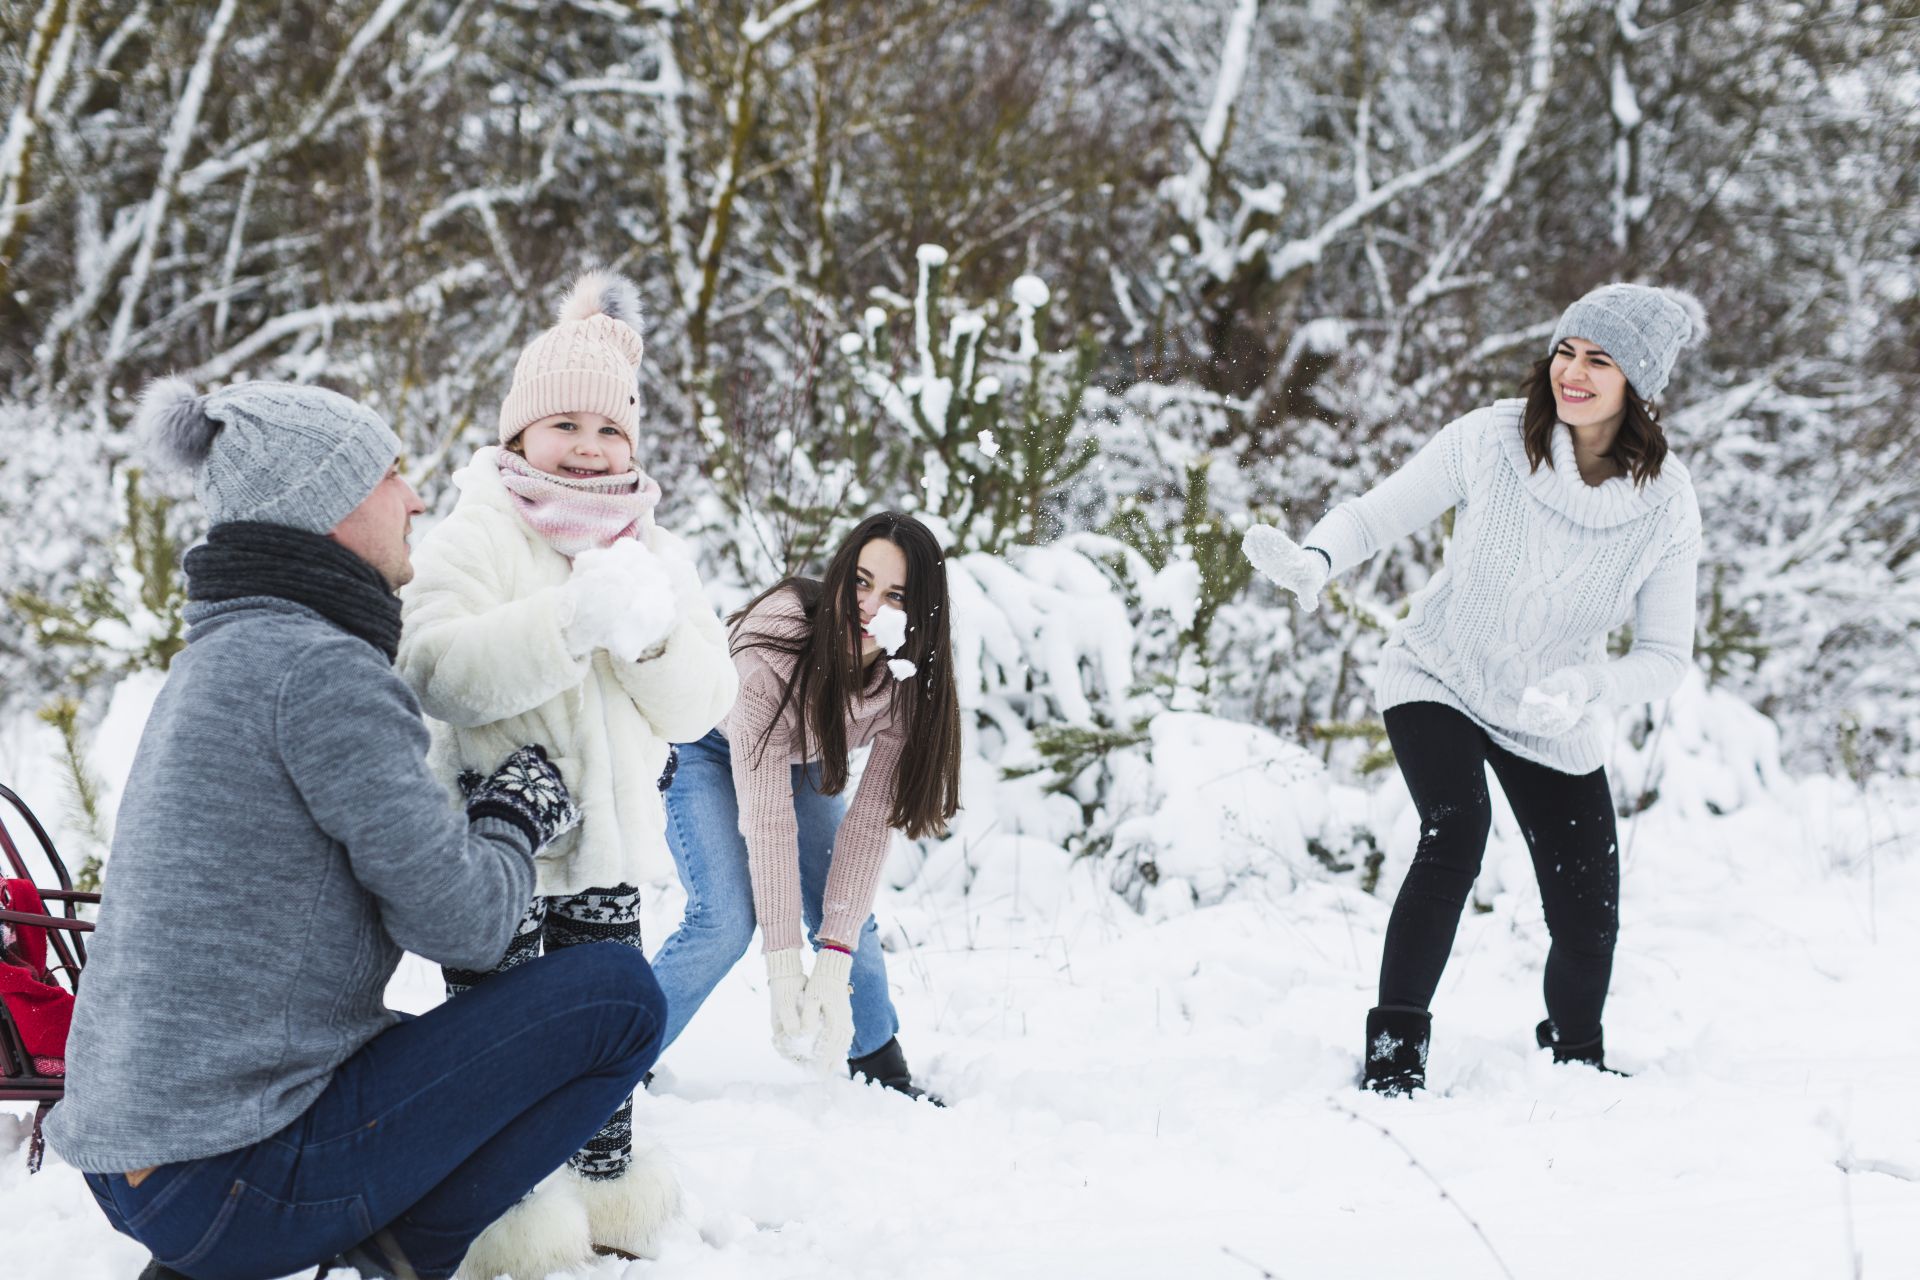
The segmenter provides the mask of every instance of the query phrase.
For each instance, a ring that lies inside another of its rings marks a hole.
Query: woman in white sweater
[[[525,348],[500,414],[498,447],[483,447],[454,478],[461,495],[453,511],[424,538],[415,556],[415,578],[403,595],[403,631],[396,665],[433,721],[432,763],[449,785],[498,756],[498,742],[543,743],[581,809],[582,824],[542,854],[533,902],[503,960],[489,972],[447,969],[448,994],[458,994],[547,950],[599,941],[641,948],[638,886],[670,871],[661,788],[674,742],[698,741],[728,713],[738,685],[725,634],[682,542],[653,521],[661,490],[635,463],[639,420],[638,375],[643,349],[633,285],[617,277],[589,272],[563,304],[557,325]],[[463,1274],[524,1279],[591,1264],[594,1252],[647,1255],[679,1199],[670,1173],[659,1158],[634,1160],[629,1101],[560,1172],[474,1242]]]
[[[1420,842],[1388,923],[1376,1007],[1368,1013],[1363,1085],[1394,1095],[1424,1087],[1432,999],[1482,857],[1490,824],[1486,769],[1491,765],[1529,843],[1552,940],[1543,983],[1547,1016],[1535,1031],[1557,1060],[1604,1066],[1601,1021],[1618,929],[1618,856],[1614,813],[1596,704],[1624,706],[1666,696],[1678,685],[1691,660],[1701,520],[1688,472],[1669,452],[1653,408],[1681,349],[1705,336],[1698,302],[1674,291],[1616,283],[1591,292],[1566,311],[1518,399],[1499,401],[1450,423],[1405,466],[1363,496],[1336,506],[1297,544],[1270,526],[1250,529],[1243,548],[1254,565],[1312,609],[1326,581],[1453,509],[1456,519],[1442,569],[1413,596],[1382,657],[1373,685],[1392,747],[1422,822]],[[1632,649],[1609,660],[1607,635],[1631,622]]]

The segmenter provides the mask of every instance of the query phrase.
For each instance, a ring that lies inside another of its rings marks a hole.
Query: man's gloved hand
[[[850,953],[831,947],[822,947],[816,954],[812,972],[800,997],[803,1020],[817,1028],[817,1037],[811,1060],[813,1067],[824,1074],[844,1076],[854,1032],[850,1000]]]
[[[1306,611],[1311,612],[1317,609],[1319,595],[1329,576],[1329,561],[1320,551],[1301,547],[1275,527],[1256,523],[1243,537],[1242,552],[1258,571],[1276,584],[1294,593]]]
[[[1571,731],[1582,719],[1592,695],[1591,683],[1578,668],[1567,667],[1551,673],[1523,691],[1519,703],[1517,728],[1526,733],[1549,738],[1561,736]]]
[[[802,997],[807,983],[801,947],[789,947],[766,953],[772,1039],[776,1050],[791,1060],[803,1064],[809,1062],[811,1043],[818,1024],[807,1020]]]
[[[493,774],[481,780],[476,771],[464,771],[458,780],[467,797],[466,813],[470,822],[484,815],[507,819],[527,831],[537,853],[580,822],[580,814],[558,769],[547,758],[544,747],[536,744],[521,747],[510,753]]]
[[[627,662],[658,656],[678,622],[681,612],[671,575],[658,557],[639,540],[625,537],[609,547],[585,551],[574,559],[571,577],[561,589],[564,609],[563,637],[571,654],[583,658],[600,648]]]

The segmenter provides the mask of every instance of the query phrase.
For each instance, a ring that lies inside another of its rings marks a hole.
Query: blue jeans
[[[342,1064],[310,1109],[280,1132],[241,1150],[157,1167],[136,1188],[121,1174],[87,1174],[86,1182],[114,1228],[145,1245],[158,1261],[198,1280],[263,1280],[317,1265],[384,1231],[424,1280],[451,1277],[474,1238],[577,1150],[630,1094],[660,1050],[665,999],[638,951],[614,944],[593,944],[560,951],[488,980],[471,992],[380,1033]]]
[[[681,746],[677,771],[666,794],[668,841],[688,900],[682,923],[653,958],[653,971],[668,1001],[663,1045],[674,1041],[706,998],[746,952],[756,926],[746,842],[741,832],[728,740],[716,729],[697,743]],[[818,792],[819,765],[792,766],[792,785],[797,826],[803,914],[810,940],[822,919],[822,901],[837,832],[846,808],[845,800]],[[858,1058],[882,1048],[899,1030],[874,921],[870,916],[861,930],[851,965],[853,1036],[851,1055]]]

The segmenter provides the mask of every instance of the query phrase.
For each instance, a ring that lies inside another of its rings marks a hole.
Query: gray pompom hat
[[[1680,351],[1703,341],[1708,333],[1703,306],[1692,295],[1676,289],[1615,282],[1593,290],[1570,306],[1563,314],[1547,347],[1550,355],[1566,338],[1580,338],[1595,344],[1615,360],[1636,394],[1649,402],[1665,389]]]
[[[401,441],[379,413],[345,396],[320,387],[271,382],[246,382],[202,395],[178,377],[152,381],[144,391],[135,427],[158,462],[195,473],[195,490],[212,524],[253,520],[328,534],[378,486],[402,451]]]

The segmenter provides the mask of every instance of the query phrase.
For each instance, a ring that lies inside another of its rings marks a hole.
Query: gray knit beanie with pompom
[[[270,382],[247,382],[202,395],[180,378],[162,378],[147,385],[135,424],[151,455],[161,464],[194,472],[196,492],[213,524],[255,520],[322,534],[329,533],[379,485],[402,451],[400,439],[375,411],[345,396],[319,387]]]
[[[1651,401],[1664,390],[1681,349],[1702,343],[1708,332],[1704,309],[1698,300],[1682,290],[1614,282],[1591,291],[1568,308],[1554,330],[1548,349],[1549,355],[1567,338],[1581,338],[1598,346],[1618,364],[1636,395]]]

